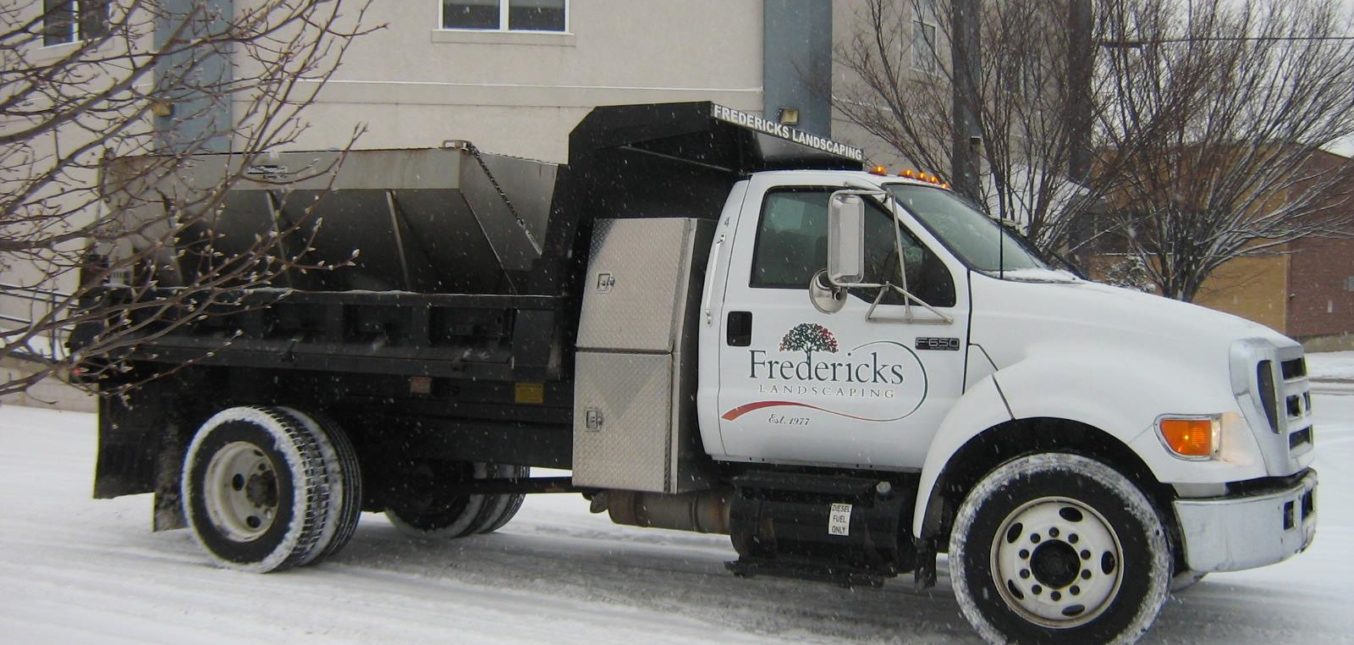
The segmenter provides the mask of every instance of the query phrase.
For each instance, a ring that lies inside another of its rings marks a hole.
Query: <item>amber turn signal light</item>
[[[1158,429],[1161,437],[1166,446],[1179,456],[1190,458],[1210,458],[1217,452],[1220,435],[1220,425],[1217,418],[1197,418],[1163,418],[1158,421]]]

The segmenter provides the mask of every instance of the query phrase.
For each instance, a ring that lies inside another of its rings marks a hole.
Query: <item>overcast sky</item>
[[[1348,157],[1354,155],[1354,137],[1348,137],[1337,145],[1330,148],[1331,151]],[[1341,0],[1345,7],[1347,12],[1354,14],[1354,0]]]

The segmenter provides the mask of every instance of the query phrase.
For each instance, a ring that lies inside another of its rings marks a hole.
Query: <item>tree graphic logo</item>
[[[800,323],[788,331],[783,337],[779,346],[779,351],[802,351],[808,353],[815,351],[822,351],[833,353],[838,352],[838,342],[832,333],[826,328],[820,325],[811,323]]]

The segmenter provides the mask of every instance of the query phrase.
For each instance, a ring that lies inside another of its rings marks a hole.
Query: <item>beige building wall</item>
[[[1234,259],[1222,265],[1204,283],[1195,300],[1195,304],[1230,313],[1265,325],[1282,333],[1287,333],[1289,255],[1269,255],[1256,257],[1245,257]]]
[[[678,101],[713,101],[756,114],[762,112],[762,2],[703,0],[570,0],[568,33],[456,31],[439,29],[439,0],[375,1],[364,23],[387,26],[354,42],[338,71],[304,115],[311,128],[294,144],[299,150],[341,146],[355,127],[366,127],[357,148],[428,147],[453,139],[469,140],[485,151],[562,162],[567,159],[567,134],[592,107],[602,105]]]
[[[54,238],[89,225],[103,207],[93,187],[99,176],[95,168],[103,154],[144,154],[151,143],[150,120],[134,122],[116,141],[100,141],[110,122],[101,116],[84,114],[61,127],[26,135],[19,141],[7,145],[0,175],[0,190],[8,195],[35,185],[30,179],[47,174],[63,159],[75,160],[59,178],[37,183],[39,189],[24,201],[38,206],[25,214],[35,221],[0,223],[4,236],[22,239]],[[78,282],[78,268],[69,264],[70,255],[54,255],[40,250],[30,253],[0,253],[0,328],[13,329],[51,314],[50,298],[29,290],[71,292]],[[128,50],[127,43],[112,38],[77,60],[100,60],[100,64],[73,64],[63,68],[72,78],[30,94],[20,107],[36,113],[54,106],[48,92],[64,95],[57,106],[67,106],[84,95],[106,91],[112,82],[123,80],[106,75],[100,65],[114,65]],[[19,68],[58,65],[79,49],[79,41],[43,47],[40,35],[32,46],[6,50],[4,63]],[[8,32],[23,24],[41,24],[42,2],[0,1],[0,32]],[[35,122],[7,115],[0,117],[0,134],[13,135],[33,127]],[[78,253],[85,244],[84,236],[54,247],[65,253]],[[140,79],[134,87],[143,90],[151,85],[150,79]],[[146,31],[138,44],[143,48],[149,45],[151,35]],[[23,85],[16,82],[2,89],[6,92],[17,92]],[[95,147],[75,154],[93,142]],[[31,346],[47,345],[39,340]]]

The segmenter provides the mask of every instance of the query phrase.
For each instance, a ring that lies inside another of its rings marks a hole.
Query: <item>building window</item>
[[[108,0],[44,0],[43,29],[43,46],[51,46],[86,40],[96,39],[108,34]]]
[[[914,69],[933,75],[938,72],[938,56],[936,48],[936,25],[922,20],[913,20],[912,64]]]
[[[564,32],[568,31],[567,10],[568,0],[441,0],[441,29]]]

